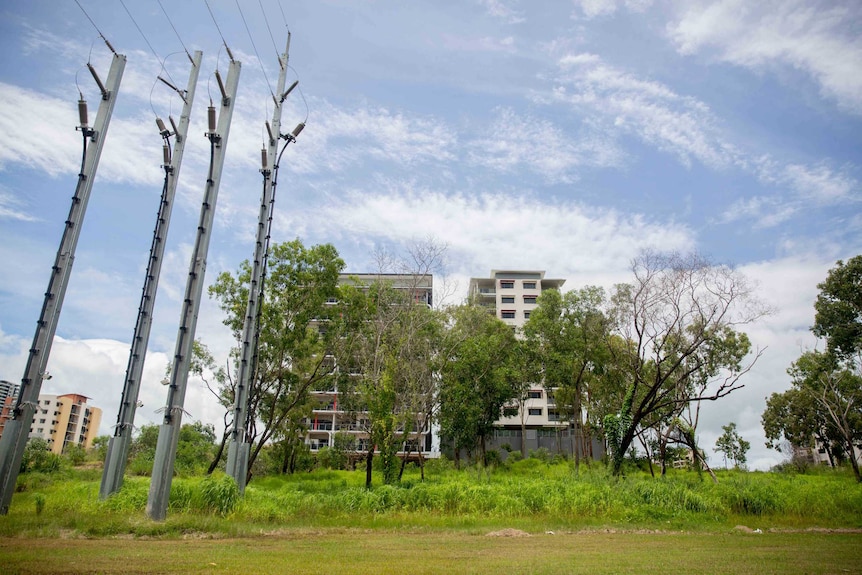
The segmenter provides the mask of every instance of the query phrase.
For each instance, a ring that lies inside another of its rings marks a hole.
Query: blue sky
[[[421,2],[283,1],[236,2],[211,0],[209,4],[231,50],[243,66],[207,271],[207,281],[251,256],[261,182],[258,166],[264,120],[273,112],[270,95],[288,26],[292,33],[289,80],[301,81],[282,115],[285,132],[307,117],[307,128],[285,154],[278,189],[274,241],[333,242],[354,273],[374,269],[372,252],[382,247],[396,252],[413,240],[431,237],[447,244],[453,303],[465,293],[468,279],[501,268],[543,269],[572,287],[626,281],[630,260],[642,249],[697,251],[743,270],[777,312],[748,329],[754,344],[768,348],[739,393],[704,407],[700,430],[702,445],[712,447],[722,425],[734,420],[753,447],[748,460],[764,469],[783,457],[765,449],[759,420],[767,394],[789,387],[785,370],[800,351],[817,343],[809,333],[817,284],[835,262],[862,252],[862,36],[862,7],[857,2],[593,0],[538,2],[493,0]],[[189,70],[183,49],[156,0],[125,3],[157,55],[153,54],[120,1],[79,0],[106,37],[129,60],[92,194],[58,331],[43,393],[83,392],[104,409],[103,433],[114,423],[161,186],[161,143],[153,116],[179,115],[180,100],[155,80],[163,60],[173,82],[184,87]],[[110,55],[75,1],[5,1],[0,8],[0,127],[5,136],[0,159],[0,378],[20,380],[81,161],[76,106],[80,87],[94,116],[98,95],[85,66],[89,59],[105,79]],[[137,424],[156,421],[166,398],[159,382],[172,352],[206,171],[209,144],[203,136],[208,95],[217,93],[213,72],[227,73],[227,57],[204,1],[163,3],[187,49],[205,53],[159,293]],[[222,358],[232,343],[216,306],[205,301],[197,334]],[[220,423],[222,414],[199,381],[192,381],[185,406],[193,418]]]

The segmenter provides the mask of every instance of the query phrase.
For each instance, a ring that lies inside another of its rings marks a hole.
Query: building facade
[[[560,290],[566,280],[546,278],[544,270],[492,270],[489,278],[471,278],[469,288],[470,297],[515,330],[517,337],[522,337],[521,330],[533,311],[537,306],[537,300],[543,291],[550,289]],[[529,391],[523,405],[510,404],[497,424],[502,430],[514,430],[520,438],[522,424],[534,432],[529,435],[537,437],[538,430],[551,430],[552,434],[556,434],[556,428],[566,426],[565,422],[561,423],[552,392],[546,391],[540,382],[535,382]]]
[[[334,447],[336,434],[341,434],[348,439],[356,453],[367,452],[369,448],[369,424],[367,412],[348,411],[339,405],[340,391],[332,379],[311,392],[316,405],[306,423],[307,430],[305,442],[313,453],[325,447]],[[430,274],[421,276],[410,274],[341,274],[339,281],[342,285],[349,284],[365,290],[376,282],[384,282],[390,287],[405,294],[405,299],[415,305],[431,306],[433,302],[433,278]],[[416,456],[421,453],[424,458],[439,456],[439,441],[437,437],[436,428],[431,422],[425,421],[417,413],[417,421],[413,428],[418,430],[411,434],[409,455]],[[359,376],[359,373],[350,373],[350,367],[337,365],[334,357],[330,356],[329,359],[336,370],[346,370],[350,376]],[[318,330],[327,330],[327,322],[318,322]],[[338,302],[333,300],[328,303],[334,306]],[[408,455],[401,451],[399,456]]]
[[[88,397],[78,394],[66,394],[60,395],[40,394],[37,407],[29,434],[30,438],[38,437],[46,440],[51,451],[57,454],[62,454],[69,445],[79,445],[85,449],[89,449],[98,432],[102,414],[102,410],[87,403]]]

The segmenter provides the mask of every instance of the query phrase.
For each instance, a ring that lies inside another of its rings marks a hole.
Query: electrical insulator
[[[163,143],[163,154],[164,162],[162,162],[166,165],[170,165],[171,161],[170,155],[170,149],[166,142],[164,145]]]
[[[272,142],[275,140],[271,127],[268,121],[266,121],[265,124],[269,137],[269,141]]]
[[[169,131],[167,130],[165,125],[163,121],[158,117],[157,116],[155,120],[159,131],[161,135],[166,136],[164,135],[169,135]]]
[[[88,125],[88,115],[87,102],[83,99],[79,99],[78,106],[80,125],[82,128],[86,128]]]
[[[267,169],[267,152],[266,148],[262,148],[261,151],[261,161],[262,169],[265,170]]]
[[[305,123],[304,122],[300,122],[296,127],[292,133],[292,136],[295,138],[299,135],[304,128],[305,127]]]
[[[208,115],[209,133],[215,133],[216,129],[216,110],[214,106],[210,105],[208,108]]]
[[[218,85],[222,95],[222,99],[225,100],[227,99],[227,94],[220,74],[218,70],[216,70],[215,74],[217,81]]]
[[[169,116],[169,121],[172,127],[174,135],[178,133],[178,129],[176,124],[172,116]]]
[[[290,93],[295,89],[298,84],[298,80],[295,80],[283,94],[281,98],[282,103]]]

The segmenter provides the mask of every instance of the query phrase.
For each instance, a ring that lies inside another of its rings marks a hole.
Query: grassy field
[[[610,477],[602,466],[574,473],[570,465],[528,459],[492,472],[431,466],[424,481],[411,469],[400,486],[377,486],[366,491],[362,472],[326,471],[257,479],[249,485],[244,498],[238,498],[228,477],[174,479],[167,521],[153,523],[145,514],[149,478],[128,477],[121,491],[103,502],[98,499],[100,470],[68,470],[52,475],[22,474],[8,515],[0,518],[0,573],[317,573],[638,573],[658,569],[671,573],[862,573],[862,486],[843,472],[796,474],[720,472],[718,484],[693,472],[677,471],[662,479],[634,471],[621,478]]]

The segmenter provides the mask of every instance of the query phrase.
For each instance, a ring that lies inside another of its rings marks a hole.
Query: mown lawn
[[[483,533],[455,530],[326,530],[293,530],[237,539],[200,539],[200,534],[189,534],[187,539],[110,538],[106,539],[0,538],[0,554],[4,574],[91,573],[142,574],[166,573],[294,573],[385,574],[502,574],[617,574],[658,572],[672,574],[776,574],[861,573],[862,533],[832,533],[816,532],[755,534],[736,531],[718,533],[606,532],[537,533],[518,537],[493,537]]]

